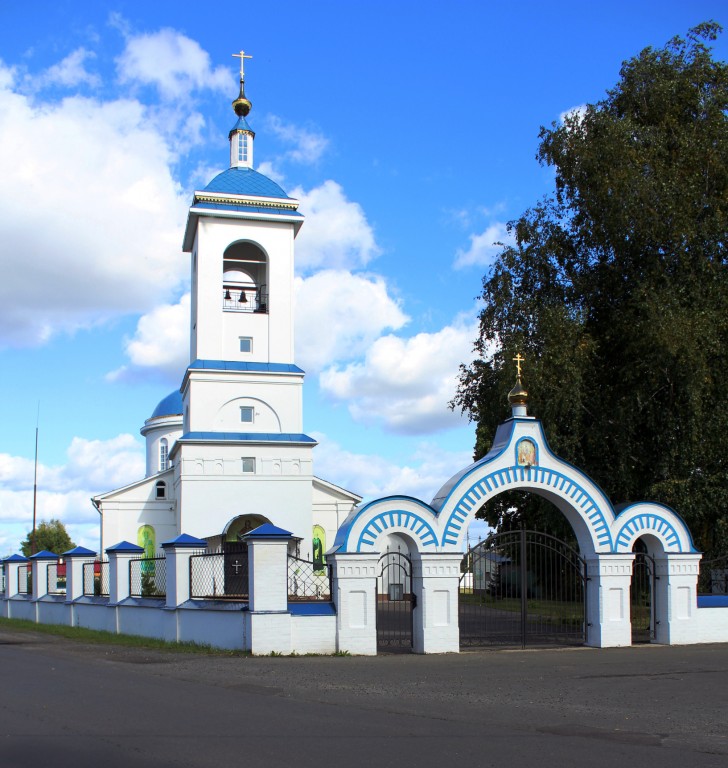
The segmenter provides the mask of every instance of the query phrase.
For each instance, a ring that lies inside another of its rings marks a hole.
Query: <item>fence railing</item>
[[[129,568],[130,597],[166,598],[166,556],[159,556],[152,558],[139,558],[130,560]]]
[[[66,578],[65,573],[59,577],[59,565],[57,564],[50,564],[47,569],[47,594],[66,594]]]
[[[22,565],[18,567],[18,594],[28,594],[32,592],[32,588],[31,571],[29,565]]]
[[[708,560],[701,560],[698,581],[698,594],[719,594],[724,595],[728,594],[728,554],[712,558]]]
[[[248,600],[248,547],[242,546],[205,552],[191,556],[189,561],[190,595],[191,599],[213,599]]]
[[[331,601],[331,575],[330,566],[325,564],[319,564],[288,555],[288,601]]]
[[[109,561],[96,561],[83,564],[83,596],[109,596]]]

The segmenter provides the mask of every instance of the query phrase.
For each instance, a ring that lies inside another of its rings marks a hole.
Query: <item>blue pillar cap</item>
[[[47,550],[43,550],[29,557],[30,560],[57,560],[60,556]]]
[[[74,548],[63,553],[63,558],[70,558],[83,556],[86,557],[95,557],[97,553],[89,549],[79,546]]]
[[[122,541],[104,550],[108,553],[112,552],[115,553],[140,553],[144,552],[144,548],[126,541]]]
[[[243,536],[244,540],[253,539],[289,539],[293,537],[292,533],[269,523],[266,523],[256,528]]]
[[[207,541],[192,536],[187,534],[182,534],[170,541],[162,543],[161,546],[163,549],[172,548],[204,548],[208,545]]]
[[[28,558],[18,554],[14,554],[5,558],[4,558],[2,562],[11,563],[15,563],[15,562],[19,563],[28,562]]]

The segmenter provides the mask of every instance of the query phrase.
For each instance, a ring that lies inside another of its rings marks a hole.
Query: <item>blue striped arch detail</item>
[[[616,551],[631,551],[631,547],[635,538],[643,532],[650,532],[658,534],[664,542],[667,548],[675,548],[681,552],[680,540],[678,534],[673,525],[660,516],[653,513],[643,513],[633,518],[622,526],[616,538],[615,547]]]
[[[443,545],[457,544],[461,532],[475,506],[479,506],[481,499],[499,492],[517,483],[526,482],[541,486],[567,499],[577,509],[588,524],[592,532],[596,543],[612,547],[612,542],[609,525],[603,513],[589,493],[572,479],[560,472],[539,466],[528,468],[517,466],[511,466],[495,471],[479,480],[463,493],[461,498],[451,513],[445,526],[442,541]]]
[[[360,534],[357,544],[356,551],[361,552],[363,546],[369,546],[374,544],[378,536],[384,531],[391,528],[400,528],[411,532],[413,536],[419,540],[421,549],[437,546],[437,537],[431,525],[420,516],[412,512],[401,510],[383,511],[370,520]]]

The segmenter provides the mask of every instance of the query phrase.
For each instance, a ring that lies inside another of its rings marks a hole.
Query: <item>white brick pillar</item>
[[[130,596],[129,563],[131,559],[142,556],[144,552],[143,548],[126,541],[123,541],[105,550],[109,561],[109,606],[123,601]]]
[[[634,554],[613,554],[593,554],[587,556],[587,645],[595,647],[631,646],[630,592]]]
[[[377,569],[380,557],[379,553],[327,553],[326,562],[332,566],[332,594],[337,613],[337,650],[359,655],[376,655],[377,647],[376,612],[377,602]]]
[[[287,654],[292,652],[291,616],[288,610],[288,543],[293,537],[291,533],[270,524],[264,524],[244,536],[248,549],[249,622],[250,638],[250,649],[253,654],[265,655],[273,652]]]
[[[459,652],[459,629],[458,612],[460,568],[463,557],[461,553],[412,553],[412,568],[413,590],[416,600],[413,616],[413,650],[417,653],[438,653]]]
[[[173,540],[162,544],[166,559],[166,606],[172,609],[190,600],[190,557],[207,547],[207,542],[186,534],[182,534]]]
[[[84,592],[84,578],[83,566],[88,563],[93,563],[96,557],[96,553],[84,547],[77,546],[63,554],[66,564],[66,602],[71,602],[83,596]]]
[[[48,573],[50,565],[58,565],[59,556],[49,551],[43,550],[30,557],[31,570],[32,576],[32,596],[35,601],[48,594]]]
[[[690,644],[696,642],[697,586],[700,562],[702,555],[698,553],[684,554],[663,553],[655,556],[655,577],[654,592],[655,614],[655,642],[666,644]]]
[[[19,570],[21,566],[27,566],[29,563],[28,559],[20,555],[15,554],[4,559],[6,586],[5,597],[8,599],[18,596],[19,592]]]

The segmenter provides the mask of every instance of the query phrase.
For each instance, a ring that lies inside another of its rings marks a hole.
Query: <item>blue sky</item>
[[[377,2],[231,3],[142,2],[56,2],[0,3],[0,166],[2,170],[0,324],[0,555],[15,551],[31,520],[34,426],[40,402],[40,518],[62,518],[78,543],[94,546],[98,518],[87,498],[143,476],[143,445],[137,431],[162,397],[178,385],[187,355],[188,256],[181,252],[182,229],[191,194],[227,166],[227,132],[235,120],[229,103],[236,95],[237,61],[230,54],[243,48],[254,56],[246,66],[246,91],[254,106],[248,121],[256,132],[255,165],[299,199],[307,221],[297,242],[297,360],[307,371],[305,429],[317,437],[316,474],[370,497],[399,492],[426,499],[471,457],[474,427],[447,409],[459,363],[470,360],[480,283],[509,221],[550,191],[553,173],[535,162],[538,130],[570,109],[599,99],[617,81],[621,61],[711,18],[725,23],[725,2],[493,3]],[[728,37],[716,44],[717,56],[726,59]]]

